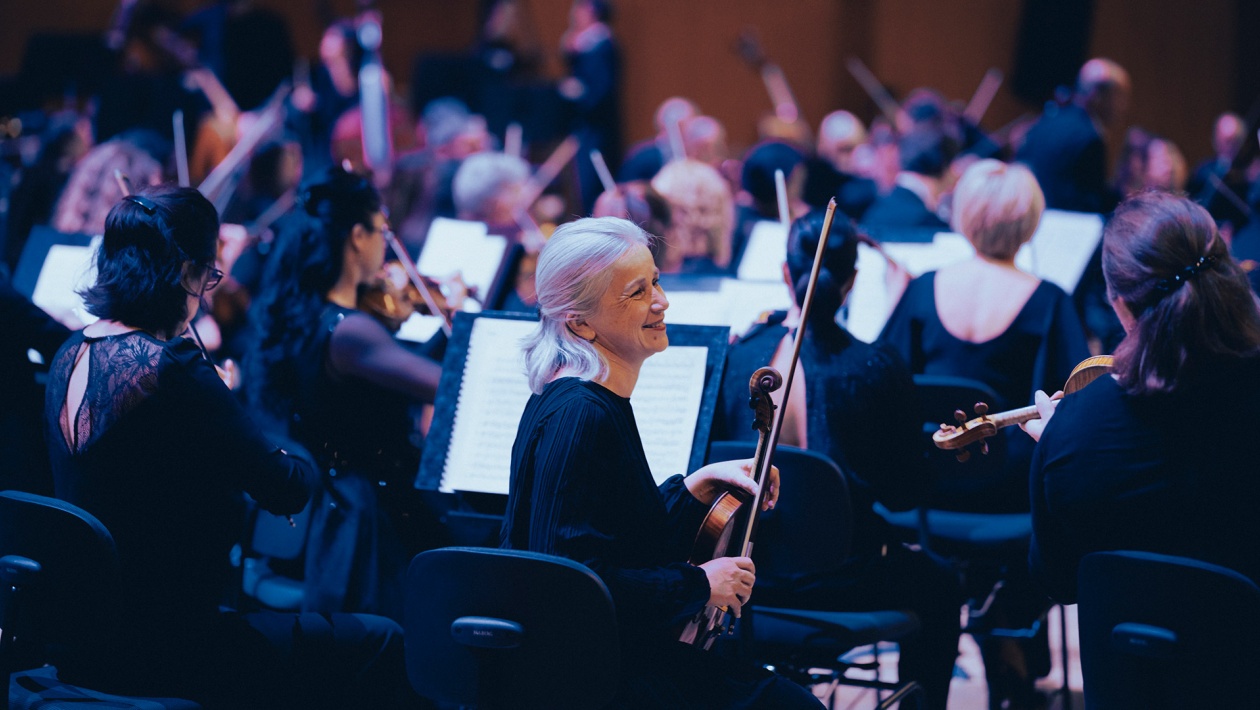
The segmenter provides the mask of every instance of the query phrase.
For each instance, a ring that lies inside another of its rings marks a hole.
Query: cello
[[[728,490],[715,499],[697,534],[688,562],[697,566],[720,557],[751,556],[758,520],[767,492],[773,454],[778,443],[787,407],[777,407],[771,395],[782,386],[782,401],[787,401],[803,342],[802,328],[798,328],[793,338],[793,348],[786,379],[773,367],[763,367],[755,371],[750,380],[750,406],[754,411],[753,428],[759,432],[752,475],[759,491],[753,497],[742,491]],[[734,633],[734,621],[727,608],[707,606],[685,623],[679,637],[681,642],[707,650],[720,635]],[[801,311],[800,322],[805,325],[808,321],[837,202],[832,198],[828,205]]]

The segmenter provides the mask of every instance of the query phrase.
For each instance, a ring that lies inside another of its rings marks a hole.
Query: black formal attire
[[[1246,272],[1254,293],[1260,294],[1260,220],[1253,220],[1235,233],[1230,245],[1231,254],[1243,267]],[[1260,207],[1260,203],[1255,203],[1255,207]]]
[[[1023,145],[1017,153],[1016,160],[1026,164],[1035,175],[1043,191],[1047,208],[1085,212],[1102,213],[1112,211],[1119,198],[1106,184],[1106,148],[1098,126],[1086,110],[1074,104],[1050,108],[1029,131]]]
[[[806,160],[807,176],[802,192],[802,199],[814,209],[825,209],[832,196],[837,199],[837,209],[856,221],[861,221],[866,211],[879,197],[877,184],[873,180],[837,170],[828,160],[815,157]]]
[[[0,342],[0,392],[5,393],[0,399],[0,490],[17,490],[50,496],[53,489],[47,448],[44,442],[40,414],[43,407],[44,387],[37,382],[37,373],[47,370],[47,365],[39,366],[29,361],[28,350],[38,351],[44,363],[51,363],[57,350],[70,334],[68,329],[56,321],[11,286],[4,269],[0,266],[0,321],[5,324],[5,336]]]
[[[665,153],[656,139],[638,143],[630,149],[617,174],[618,182],[650,181],[662,168],[666,162]]]
[[[579,140],[579,156],[589,156],[591,150],[599,149],[612,170],[618,169],[621,161],[621,139],[620,60],[619,51],[606,27],[600,25],[587,30],[578,38],[579,50],[564,52],[570,75],[582,83],[582,93],[570,102],[574,112],[573,131]],[[602,184],[589,159],[576,160],[580,191],[585,213],[589,213],[595,200],[602,191]]]
[[[1031,404],[1038,389],[1051,393],[1062,388],[1072,369],[1089,355],[1080,323],[1069,297],[1057,285],[1044,281],[1037,286],[1009,327],[997,337],[979,344],[952,336],[939,319],[934,286],[935,272],[930,272],[911,281],[884,328],[879,340],[891,346],[909,365],[914,374],[945,375],[975,379],[990,386],[1001,400],[988,405],[993,412]],[[1007,462],[996,480],[975,482],[957,490],[952,500],[949,491],[938,491],[945,496],[933,503],[933,507],[990,512],[1019,512],[1028,510],[1026,479],[1032,446],[1031,439],[1014,427],[1005,430]]]
[[[53,360],[46,399],[45,422],[57,496],[94,514],[114,536],[121,564],[120,630],[116,637],[57,659],[62,678],[107,691],[153,695],[187,695],[219,707],[343,707],[354,701],[353,688],[386,696],[404,684],[400,628],[389,620],[363,616],[221,611],[218,603],[234,578],[228,563],[229,551],[241,532],[244,490],[264,508],[279,514],[299,512],[308,498],[312,469],[266,441],[192,342],[182,339],[163,342],[141,331],[93,339],[79,332],[71,336]],[[88,358],[88,378],[82,406],[62,420],[70,377],[78,357]]]
[[[1260,479],[1255,474],[1255,433],[1260,426],[1260,361],[1253,359],[1218,362],[1201,368],[1201,376],[1183,383],[1183,392],[1174,396],[1133,396],[1125,393],[1113,377],[1105,376],[1060,402],[1038,445],[1033,459],[1031,487],[1034,535],[1030,559],[1034,575],[1053,598],[1066,604],[1076,601],[1078,561],[1087,553],[1106,550],[1137,550],[1194,558],[1233,569],[1260,583],[1260,550],[1254,542],[1260,538]]]
[[[696,531],[707,510],[687,490],[680,474],[656,486],[645,457],[630,402],[598,384],[575,378],[562,378],[547,384],[541,394],[532,395],[522,416],[512,454],[510,492],[503,532],[504,547],[564,556],[590,567],[607,585],[615,603],[622,643],[622,676],[614,706],[630,708],[658,707],[671,708],[821,707],[807,691],[761,669],[730,662],[676,641],[677,625],[704,607],[710,595],[706,572],[685,562]]]
[[[364,611],[401,619],[405,568],[413,555],[434,545],[434,532],[428,525],[431,521],[413,486],[420,458],[409,396],[358,377],[337,372],[332,360],[332,350],[347,347],[337,332],[346,327],[387,339],[393,336],[363,313],[328,302],[321,313],[315,336],[298,361],[298,394],[291,431],[294,438],[308,449],[319,465],[323,482],[314,501],[306,552],[304,611]]]
[[[1186,194],[1208,210],[1218,223],[1228,222],[1238,229],[1247,224],[1251,217],[1240,207],[1238,203],[1246,204],[1250,187],[1242,169],[1232,169],[1232,165],[1213,159],[1204,162],[1196,168],[1186,185]],[[1226,194],[1231,192],[1237,202]]]
[[[921,431],[912,376],[901,358],[888,346],[863,343],[832,322],[809,327],[801,352],[801,371],[806,388],[807,448],[828,456],[844,470],[853,502],[853,548],[844,568],[821,580],[759,580],[774,592],[760,594],[763,604],[854,611],[907,608],[917,613],[923,628],[917,636],[901,642],[900,677],[920,681],[928,692],[930,708],[944,708],[957,652],[962,591],[955,573],[924,554],[901,547],[873,506],[878,501],[893,510],[907,510],[918,504],[927,484]],[[770,363],[788,329],[783,324],[785,312],[777,312],[758,324],[729,349],[713,438],[717,440],[756,440],[748,404],[748,380],[753,371]]]
[[[861,221],[863,225],[885,228],[931,228],[940,231],[950,231],[950,227],[934,212],[930,210],[919,196],[907,188],[898,185],[888,194],[877,199],[865,212]]]

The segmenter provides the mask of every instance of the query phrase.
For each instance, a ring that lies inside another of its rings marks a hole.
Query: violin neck
[[[987,418],[998,428],[1021,424],[1022,423],[1040,418],[1038,411],[1035,405],[1031,405],[1017,409],[989,415]]]

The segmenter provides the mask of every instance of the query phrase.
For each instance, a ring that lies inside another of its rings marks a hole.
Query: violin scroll
[[[754,411],[753,429],[767,434],[770,430],[774,419],[774,413],[777,407],[769,395],[780,388],[783,382],[783,377],[777,370],[771,367],[762,367],[754,372],[750,379],[749,386],[750,396],[749,405]]]

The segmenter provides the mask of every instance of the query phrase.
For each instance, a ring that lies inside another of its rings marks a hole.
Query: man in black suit
[[[858,221],[878,196],[878,188],[874,181],[857,175],[853,167],[853,152],[867,140],[866,128],[851,112],[840,110],[827,115],[821,123],[814,157],[806,158],[807,174],[801,198],[814,209],[824,209],[831,198],[836,197],[839,210]]]
[[[1234,162],[1245,140],[1247,131],[1243,121],[1236,113],[1228,112],[1220,115],[1215,123],[1213,138],[1214,156],[1197,167],[1186,188],[1187,194],[1209,211],[1219,224],[1229,223],[1235,231],[1246,225],[1251,215],[1244,202],[1248,197],[1249,186],[1243,166],[1236,166]]]
[[[874,227],[909,228],[929,228],[947,232],[951,228],[937,213],[941,197],[949,190],[947,177],[949,167],[958,150],[957,142],[940,129],[927,125],[919,125],[903,135],[899,141],[900,162],[901,170],[896,177],[895,186],[890,193],[878,199],[864,214],[861,224]]]
[[[1107,157],[1105,138],[1107,132],[1119,126],[1127,109],[1130,92],[1130,81],[1126,71],[1112,60],[1095,58],[1088,61],[1081,69],[1072,101],[1063,106],[1049,108],[1032,128],[1016,157],[1033,171],[1045,195],[1047,208],[1099,213],[1109,212],[1119,199],[1107,186]]]

